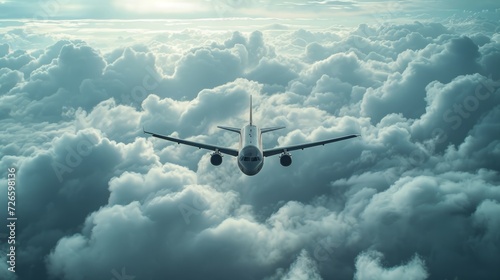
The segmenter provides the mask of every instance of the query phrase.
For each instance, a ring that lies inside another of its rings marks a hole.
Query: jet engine
[[[287,153],[282,153],[280,156],[280,163],[281,165],[286,167],[291,165],[292,161],[291,154]]]
[[[211,158],[210,160],[212,165],[217,166],[219,166],[222,162],[222,156],[220,152],[217,151],[211,154]]]

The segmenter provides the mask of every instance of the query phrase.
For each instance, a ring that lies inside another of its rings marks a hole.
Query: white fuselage
[[[245,126],[241,129],[240,136],[240,143],[239,152],[237,160],[239,169],[245,174],[250,176],[256,174],[262,169],[264,160],[262,149],[261,130],[256,126],[251,124]]]

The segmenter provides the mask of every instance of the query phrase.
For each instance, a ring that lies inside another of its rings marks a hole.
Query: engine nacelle
[[[219,166],[222,162],[222,154],[221,156],[220,152],[215,152],[211,154],[211,158],[210,160],[212,165],[217,166]]]
[[[291,165],[292,161],[291,154],[287,153],[283,153],[282,155],[281,153],[280,159],[280,163],[281,165],[286,167]]]

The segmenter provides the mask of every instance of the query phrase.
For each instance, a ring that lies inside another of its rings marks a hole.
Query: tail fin
[[[251,126],[253,122],[252,119],[252,97],[250,94],[250,116],[249,114],[250,120],[250,124]]]
[[[221,126],[217,126],[218,128],[226,130],[233,132],[240,133],[241,135],[241,129],[232,127]],[[251,126],[253,122],[252,119],[252,96],[250,96],[250,111],[249,116],[250,120],[250,124]]]

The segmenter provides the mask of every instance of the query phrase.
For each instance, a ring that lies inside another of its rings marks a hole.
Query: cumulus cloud
[[[320,280],[322,279],[318,271],[315,261],[310,258],[307,251],[303,250],[297,258],[295,262],[291,265],[289,270],[285,274],[285,270],[279,269],[274,277],[265,279],[308,279]]]
[[[499,277],[497,268],[500,200],[499,173],[500,142],[498,138],[500,110],[499,71],[500,39],[493,29],[480,27],[485,19],[475,18],[462,23],[478,27],[465,32],[445,20],[428,23],[362,25],[350,30],[336,28],[312,30],[300,25],[246,32],[206,32],[191,30],[161,34],[118,47],[100,48],[101,43],[73,38],[48,41],[38,49],[20,47],[4,36],[0,44],[0,122],[7,132],[0,135],[2,185],[6,185],[6,168],[16,166],[18,188],[17,273],[12,275],[2,263],[0,275],[14,279],[116,279],[129,276],[139,279],[371,279],[487,279]],[[286,125],[287,129],[263,135],[265,148],[328,138],[358,132],[364,137],[293,153],[294,164],[284,169],[276,156],[267,158],[261,172],[252,178],[240,173],[234,158],[225,155],[222,166],[211,166],[207,151],[144,137],[142,128],[201,142],[237,147],[237,134],[215,129],[215,125],[241,126],[248,122],[248,95],[253,95],[254,121],[264,127]],[[26,29],[12,33],[19,37],[44,36]],[[1,205],[7,205],[7,197],[0,196]],[[325,5],[343,4],[325,1]]]
[[[376,252],[367,252],[359,255],[356,260],[356,266],[357,270],[354,279],[403,279],[426,279],[428,275],[425,269],[423,262],[419,257],[415,257],[405,265],[386,269],[381,266],[382,253]]]

